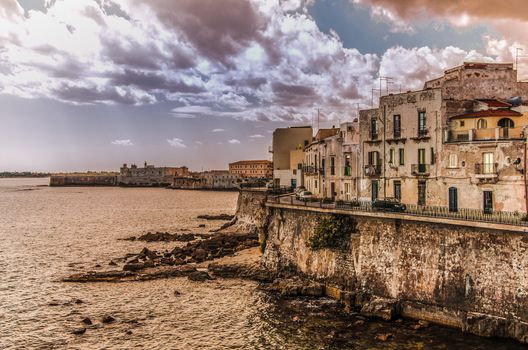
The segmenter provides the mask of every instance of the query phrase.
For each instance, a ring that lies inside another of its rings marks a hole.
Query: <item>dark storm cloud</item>
[[[159,19],[171,29],[182,33],[195,47],[203,55],[226,66],[232,66],[231,57],[238,53],[251,42],[260,38],[260,31],[265,25],[253,6],[248,0],[178,0],[172,1],[162,0],[153,0],[145,3],[154,9]]]
[[[122,73],[113,73],[110,78],[111,85],[122,86],[135,86],[145,91],[158,90],[165,90],[171,93],[200,93],[205,91],[202,87],[185,84],[184,82],[180,81],[169,80],[166,75],[152,72],[144,72],[127,69]]]
[[[287,106],[305,106],[315,102],[314,100],[316,96],[314,89],[312,87],[299,85],[290,85],[278,82],[272,83],[272,89],[275,97],[275,101],[282,105]]]
[[[133,40],[123,40],[126,38],[106,38],[101,38],[102,50],[102,55],[115,64],[144,69],[151,69],[153,70],[161,68],[161,60],[163,59],[163,55],[157,46],[153,43],[141,44]]]
[[[54,91],[58,98],[67,101],[72,101],[81,104],[88,104],[96,102],[110,102],[122,104],[135,104],[141,101],[144,103],[150,103],[147,98],[138,98],[129,91],[120,94],[115,87],[108,86],[103,89],[99,89],[94,86],[86,87],[76,86],[64,84],[58,89]]]
[[[528,20],[528,2],[525,0],[511,0],[506,3],[501,0],[466,0],[462,1],[448,0],[439,1],[437,0],[361,0],[360,2],[384,8],[390,10],[397,15],[402,18],[410,19],[422,11],[426,11],[434,15],[443,17],[452,16],[458,16],[465,14],[475,17],[505,19],[516,19],[524,21]]]

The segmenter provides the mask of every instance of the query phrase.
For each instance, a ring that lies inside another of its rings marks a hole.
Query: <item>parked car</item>
[[[294,193],[297,195],[301,193],[302,192],[306,191],[306,188],[302,186],[300,187],[295,188]]]
[[[296,196],[297,199],[303,201],[309,201],[313,198],[313,194],[309,191],[303,191],[299,193]]]
[[[398,199],[394,198],[386,198],[384,199],[376,199],[372,204],[372,208],[375,210],[384,211],[399,212],[403,212],[406,210],[406,206],[399,201]]]

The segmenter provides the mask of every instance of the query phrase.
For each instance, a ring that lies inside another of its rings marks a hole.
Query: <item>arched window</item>
[[[498,125],[499,127],[508,128],[514,128],[514,124],[513,120],[512,120],[508,118],[503,118],[499,120]]]
[[[477,122],[477,129],[486,129],[487,127],[487,121],[484,119],[479,119]]]

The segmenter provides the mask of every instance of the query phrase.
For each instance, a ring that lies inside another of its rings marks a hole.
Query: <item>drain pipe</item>
[[[526,163],[526,159],[527,147],[526,143],[528,140],[528,135],[525,135],[524,142],[524,167],[523,171],[524,183],[524,201],[526,208],[525,207],[526,213],[526,217],[528,220],[528,184],[526,178],[526,169],[527,171]],[[526,133],[526,129],[525,127],[525,131]]]

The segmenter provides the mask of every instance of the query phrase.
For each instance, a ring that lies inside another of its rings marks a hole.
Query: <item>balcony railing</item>
[[[411,167],[411,171],[413,175],[417,175],[426,176],[430,174],[430,165],[428,164],[412,164]]]
[[[487,175],[494,176],[498,175],[498,163],[479,163],[475,164],[475,174],[478,175]]]
[[[482,141],[512,140],[520,140],[526,138],[527,134],[527,131],[525,127],[518,127],[514,128],[496,128],[476,129],[462,130],[446,129],[446,142],[459,142]]]
[[[370,177],[376,177],[380,175],[381,173],[381,165],[365,165],[364,172],[365,176]]]

